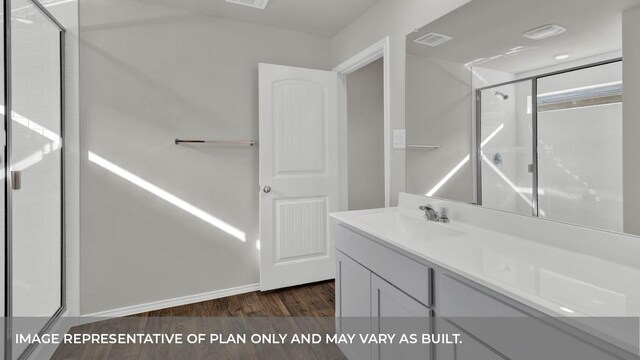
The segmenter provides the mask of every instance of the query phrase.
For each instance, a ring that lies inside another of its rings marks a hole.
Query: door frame
[[[383,76],[384,136],[384,167],[385,207],[390,207],[391,189],[391,124],[390,101],[390,41],[388,36],[387,36],[334,68],[333,71],[338,74],[339,117],[338,121],[339,127],[340,159],[340,184],[341,188],[340,195],[340,208],[343,210],[348,210],[348,163],[347,104],[347,76],[352,73],[379,59],[383,59]]]

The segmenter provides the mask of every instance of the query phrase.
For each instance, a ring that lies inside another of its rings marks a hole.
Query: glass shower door
[[[482,206],[531,216],[535,208],[532,141],[533,137],[531,96],[533,88],[531,80],[478,90],[477,97],[477,167],[478,175],[477,200]]]
[[[26,0],[13,0],[11,16],[11,121],[9,129],[10,195],[10,213],[9,222],[11,249],[11,273],[10,302],[14,333],[22,331],[38,332],[48,324],[51,318],[58,314],[62,307],[62,234],[63,230],[62,213],[62,86],[61,29],[35,4]],[[14,359],[26,349],[15,347],[12,352]]]
[[[539,195],[540,217],[570,223],[622,232],[623,228],[623,128],[623,113],[622,109],[623,93],[622,61],[610,63],[543,77],[538,80],[538,120]]]

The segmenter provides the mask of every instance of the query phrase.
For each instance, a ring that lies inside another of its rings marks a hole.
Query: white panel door
[[[259,64],[259,96],[260,104],[259,135],[260,142],[259,159],[261,261],[260,265],[261,291],[330,279],[334,277],[333,247],[329,240],[329,212],[338,210],[340,185],[339,166],[337,74],[332,72],[265,64]]]

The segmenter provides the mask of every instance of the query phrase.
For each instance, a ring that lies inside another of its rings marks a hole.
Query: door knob
[[[271,192],[271,187],[269,186],[264,186],[263,191],[266,194]]]

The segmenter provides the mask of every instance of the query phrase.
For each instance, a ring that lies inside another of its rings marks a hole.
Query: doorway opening
[[[340,76],[340,94],[341,112],[340,117],[341,193],[341,210],[359,210],[386,207],[390,206],[390,137],[389,84],[389,39],[385,38],[351,58],[334,69]]]
[[[348,167],[347,172],[348,204],[347,210],[359,210],[385,207],[384,146],[384,79],[383,75],[384,59],[380,58],[348,75],[347,76],[347,157]]]

